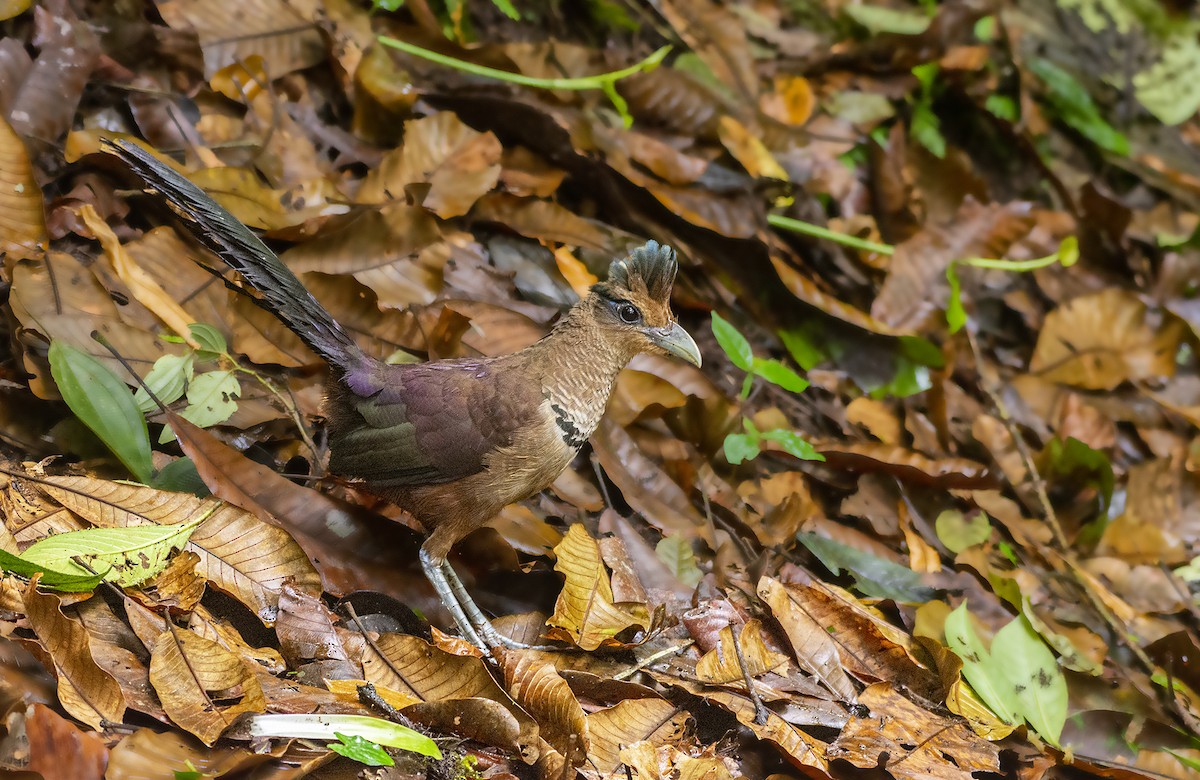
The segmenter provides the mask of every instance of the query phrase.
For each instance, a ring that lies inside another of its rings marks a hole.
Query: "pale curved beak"
[[[668,328],[648,328],[645,332],[652,342],[668,353],[685,361],[697,367],[701,367],[702,359],[698,346],[690,334],[677,323]]]

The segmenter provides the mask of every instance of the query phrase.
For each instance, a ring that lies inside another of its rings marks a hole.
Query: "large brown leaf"
[[[580,765],[586,758],[589,744],[588,723],[583,710],[567,682],[556,671],[554,665],[540,658],[534,653],[515,651],[505,653],[501,659],[506,688],[518,703],[537,720],[542,739],[574,766]]]
[[[733,625],[726,626],[719,634],[716,646],[702,657],[696,664],[696,675],[701,681],[718,684],[722,683],[741,682],[744,674],[754,678],[787,664],[786,656],[768,649],[763,640],[761,622],[751,619],[742,627],[738,641],[745,663],[744,667],[738,658],[737,649],[734,645]]]
[[[249,663],[211,641],[188,630],[171,627],[160,634],[155,643],[150,662],[150,679],[166,711],[175,723],[210,746],[243,713],[265,711],[266,703],[262,689]]]
[[[772,613],[787,634],[800,667],[816,677],[840,702],[853,703],[857,695],[853,684],[843,669],[837,645],[826,630],[826,626],[818,621],[791,593],[790,588],[769,577],[763,577],[758,584],[758,595],[770,608]]]
[[[444,219],[466,214],[477,200],[496,186],[500,173],[501,144],[491,132],[481,133],[469,127],[451,112],[442,112],[405,123],[404,142],[402,148],[386,155],[379,167],[369,173],[356,198],[361,203],[380,203],[390,200],[405,200],[407,188],[424,190],[412,199]]]
[[[65,615],[61,610],[61,599],[56,595],[38,592],[35,585],[31,582],[23,596],[25,614],[38,639],[51,657],[58,680],[58,698],[68,713],[98,730],[103,729],[104,722],[119,723],[123,720],[126,704],[119,683],[101,668],[92,657],[88,632],[80,622]]]
[[[565,575],[564,587],[556,602],[554,615],[547,621],[547,625],[562,629],[563,634],[584,650],[593,650],[603,645],[619,645],[616,635],[633,626],[650,628],[650,615],[645,605],[636,603],[616,604],[611,580],[602,559],[599,545],[587,533],[582,524],[575,524],[570,527],[562,542],[555,549],[556,558],[555,569]],[[552,632],[556,636],[561,632]]]
[[[1101,292],[1072,299],[1047,316],[1030,364],[1030,371],[1046,380],[1091,390],[1111,390],[1126,381],[1156,381],[1174,376],[1176,351],[1186,330],[1183,322],[1173,317],[1156,321],[1136,294],[1116,288],[1109,288]]]
[[[294,5],[283,0],[242,0],[232,14],[230,7],[201,0],[161,0],[155,3],[164,20],[174,29],[196,31],[204,54],[206,76],[211,76],[222,68],[255,55],[262,57],[270,78],[276,78],[323,61],[326,55],[321,35],[315,24],[298,13]]]
[[[679,739],[690,716],[670,702],[659,699],[630,699],[588,715],[588,732],[591,736],[588,754],[589,763],[600,777],[610,776],[621,764],[620,751],[624,746],[643,740],[651,740],[658,743]]]

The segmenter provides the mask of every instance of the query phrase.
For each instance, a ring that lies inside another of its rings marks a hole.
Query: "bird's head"
[[[672,355],[697,366],[701,366],[701,355],[693,338],[676,322],[670,307],[671,294],[678,267],[675,251],[671,247],[649,241],[625,258],[612,262],[607,279],[592,287],[597,322],[621,338],[629,338],[639,351]]]

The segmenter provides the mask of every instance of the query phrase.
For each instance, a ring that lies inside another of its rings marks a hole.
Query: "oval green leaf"
[[[712,331],[718,343],[734,365],[746,372],[750,372],[753,367],[753,353],[750,345],[746,338],[730,323],[723,319],[718,313],[712,312]]]
[[[138,585],[161,572],[166,566],[172,550],[182,548],[204,517],[184,524],[85,529],[50,536],[27,548],[21,557],[27,561],[65,574],[84,575],[105,570],[104,579],[126,587]]]
[[[151,450],[146,422],[131,393],[124,383],[97,359],[60,341],[54,341],[49,350],[51,373],[59,390],[70,409],[108,448],[141,483],[148,483],[152,477]]]

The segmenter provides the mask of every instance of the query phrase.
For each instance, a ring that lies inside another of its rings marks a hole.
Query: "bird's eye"
[[[626,303],[618,307],[618,314],[621,320],[627,324],[635,324],[641,320],[641,314],[639,310],[631,304]]]

